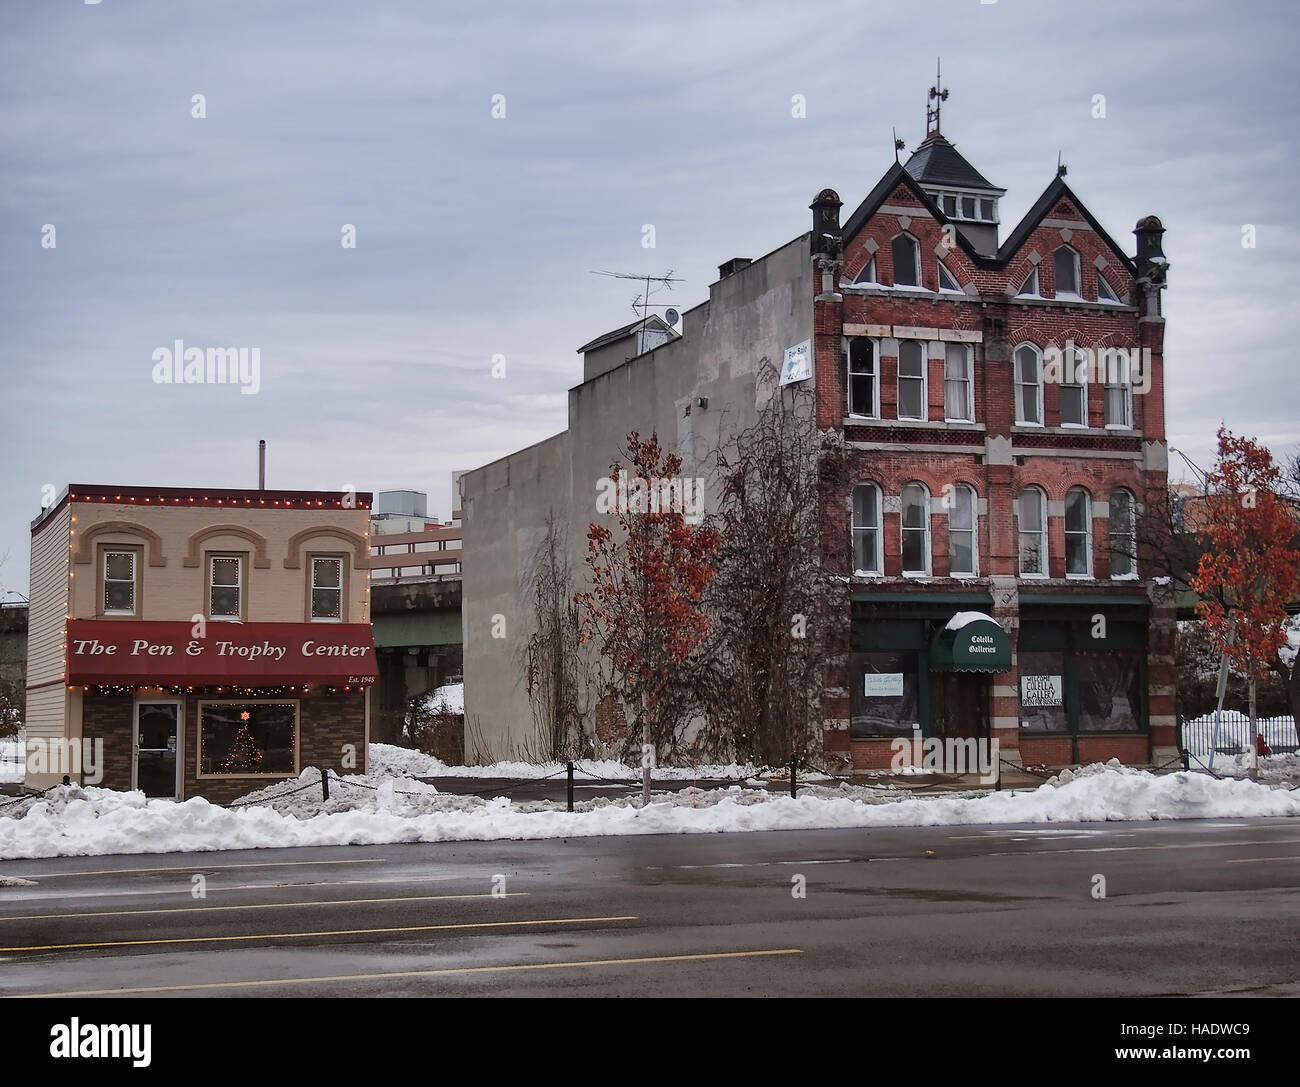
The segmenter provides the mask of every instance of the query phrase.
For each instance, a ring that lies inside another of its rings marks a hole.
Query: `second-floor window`
[[[131,551],[110,550],[103,552],[103,589],[104,595],[103,614],[134,615],[136,610],[136,576],[135,553]]]
[[[1046,503],[1044,492],[1035,487],[1030,487],[1022,491],[1017,501],[1017,512],[1019,543],[1019,568],[1021,576],[1040,577],[1048,575]]]
[[[1135,505],[1132,493],[1122,488],[1111,492],[1109,503],[1109,529],[1110,569],[1112,578],[1131,578],[1136,576],[1136,530]]]
[[[879,489],[872,483],[855,486],[852,497],[852,531],[855,574],[879,574],[881,570],[881,506]]]
[[[1064,509],[1066,556],[1066,576],[1085,577],[1091,576],[1092,528],[1089,492],[1080,487],[1074,487],[1067,493]]]
[[[902,488],[901,503],[901,534],[903,575],[927,575],[930,571],[930,541],[929,494],[924,485],[913,483]]]
[[[311,596],[311,617],[313,621],[342,621],[342,559],[333,557],[313,557],[311,565],[312,573]]]
[[[919,341],[904,340],[899,343],[898,370],[898,419],[903,420],[924,420],[927,416],[926,411],[927,401],[926,378],[927,361],[925,348]]]
[[[971,360],[971,348],[967,344],[947,343],[945,350],[945,417],[951,421],[974,421],[973,400],[973,378]]]
[[[973,489],[969,485],[959,484],[948,493],[949,519],[950,573],[955,576],[976,575],[978,566],[976,546],[977,500]]]
[[[211,556],[209,563],[209,617],[213,619],[240,619],[242,615],[242,558],[238,556]]]

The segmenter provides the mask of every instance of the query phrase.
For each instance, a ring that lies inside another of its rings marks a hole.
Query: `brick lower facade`
[[[230,699],[228,694],[212,691],[173,696],[144,692],[141,701],[165,701],[171,697],[183,698],[183,727],[178,749],[183,762],[181,799],[200,796],[214,803],[227,803],[247,793],[296,775],[282,774],[266,776],[199,775],[198,729],[200,701],[298,701],[297,772],[309,766],[325,766],[339,774],[363,773],[367,770],[365,690],[329,692],[323,691]],[[134,729],[136,696],[130,692],[87,690],[82,695],[82,738],[103,741],[103,775],[98,786],[125,791],[133,788]]]

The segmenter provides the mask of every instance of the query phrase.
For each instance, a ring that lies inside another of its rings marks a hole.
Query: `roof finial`
[[[896,127],[891,130],[893,134],[893,140],[896,164],[899,162],[899,152],[905,148],[905,142],[897,136]]]
[[[936,65],[936,83],[929,89],[926,117],[926,132],[927,138],[932,132],[936,135],[940,134],[940,117],[941,105],[948,97],[949,93],[947,89],[942,88],[941,69],[941,58],[937,58]],[[929,103],[934,102],[932,109]],[[930,127],[933,121],[933,129]]]

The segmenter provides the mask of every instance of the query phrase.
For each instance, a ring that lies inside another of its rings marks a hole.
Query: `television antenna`
[[[651,310],[673,308],[665,304],[656,304],[649,301],[653,296],[664,291],[672,291],[672,283],[681,282],[682,278],[673,276],[673,270],[669,269],[666,273],[660,276],[650,274],[619,272],[604,270],[593,271],[592,274],[627,280],[633,280],[644,283],[644,292],[633,299],[631,304],[634,311],[644,324],[648,319]]]

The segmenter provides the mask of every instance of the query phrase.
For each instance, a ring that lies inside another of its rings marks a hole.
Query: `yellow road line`
[[[355,905],[375,903],[439,901],[466,899],[515,897],[528,896],[529,892],[510,892],[495,895],[488,893],[427,896],[401,896],[355,900],[320,900],[284,903],[264,903],[183,908],[66,913],[47,915],[19,915],[7,917],[0,917],[0,921],[25,921],[75,919],[106,917],[127,917],[154,914],[169,914],[173,915],[206,912],[339,905]]]
[[[182,985],[125,988],[13,995],[7,999],[105,996],[203,990],[392,979],[401,978],[464,975],[503,972],[712,960],[778,956],[802,954],[802,949],[787,948],[766,950],[637,957],[633,958],[535,963],[330,976],[274,979],[239,982],[201,983]]]
[[[637,920],[637,916],[612,916],[608,917],[589,917],[449,924],[363,929],[295,932],[226,936],[218,936],[119,941],[109,941],[9,947],[0,947],[0,953],[67,950],[93,948],[186,944],[210,942],[229,942],[294,938],[451,930],[465,930],[485,928],[608,922]]]

